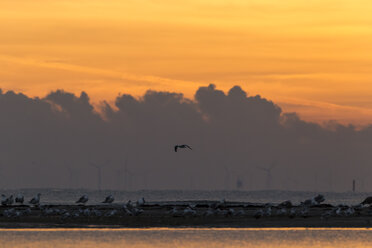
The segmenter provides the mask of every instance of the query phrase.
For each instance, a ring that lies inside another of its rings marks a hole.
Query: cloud
[[[102,102],[100,114],[95,111],[87,94],[83,92],[79,95],[59,90],[54,91],[42,98],[31,98],[21,93],[0,91],[0,136],[1,172],[7,175],[2,181],[3,187],[69,187],[96,188],[96,171],[91,165],[91,161],[103,166],[103,187],[124,189],[119,185],[126,185],[132,189],[152,188],[159,189],[234,189],[238,177],[245,182],[246,190],[267,189],[267,175],[257,168],[277,164],[272,172],[272,187],[276,189],[299,190],[348,190],[352,179],[363,181],[366,187],[371,186],[368,179],[370,152],[366,148],[372,145],[372,130],[370,126],[361,130],[332,121],[323,126],[302,120],[296,113],[285,113],[275,103],[259,96],[250,96],[238,85],[226,92],[219,90],[214,84],[197,89],[194,100],[187,99],[180,93],[148,90],[144,95],[138,98],[128,94],[120,94],[115,101],[115,108]],[[127,168],[130,172],[131,185],[120,183],[124,162],[127,161]],[[173,149],[174,144],[190,144],[194,150],[175,153]],[[76,175],[72,185],[70,175],[72,169]],[[313,178],[317,178],[316,186]]]

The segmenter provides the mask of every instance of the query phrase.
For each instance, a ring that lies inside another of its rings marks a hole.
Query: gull
[[[6,205],[7,197],[3,194],[0,196],[2,197],[1,200],[1,205]]]
[[[141,206],[145,205],[145,200],[143,196],[142,198],[137,201],[137,206]]]
[[[131,215],[137,216],[141,214],[142,212],[143,214],[143,210],[139,208],[133,208],[131,212],[133,214]]]
[[[24,200],[24,196],[20,194],[18,194],[15,199],[15,202],[18,203],[23,204]]]
[[[117,214],[117,210],[113,209],[115,210],[108,211],[105,215],[105,217],[111,217]]]
[[[347,210],[345,210],[345,214],[346,216],[350,216],[355,214],[355,212],[354,208],[350,207],[349,206]]]
[[[179,212],[177,208],[175,207],[173,207],[168,213],[174,217],[179,215]]]
[[[230,208],[229,207],[227,215],[231,216],[235,216],[237,214],[234,209]]]
[[[88,196],[86,195],[84,195],[80,197],[78,201],[75,202],[78,203],[85,204],[88,200]]]
[[[272,215],[272,210],[271,205],[268,204],[267,207],[266,205],[263,211],[263,215],[269,217]]]
[[[264,211],[261,209],[257,211],[254,213],[254,218],[258,219],[262,217],[264,215]]]
[[[282,216],[288,215],[287,214],[287,209],[285,208],[280,208],[282,209],[278,209],[277,214],[277,215]]]
[[[300,211],[300,215],[304,218],[310,217],[309,216],[309,212],[308,208],[305,207],[301,209],[303,210]]]
[[[15,215],[16,210],[13,208],[9,209],[7,209],[3,212],[3,216],[10,218],[10,217],[14,217]]]
[[[111,195],[110,195],[106,197],[105,200],[101,203],[108,203],[109,204],[114,202],[114,197]]]
[[[196,215],[196,211],[188,207],[184,209],[183,214],[185,216],[195,216]]]
[[[91,216],[91,211],[88,207],[87,209],[83,210],[83,215],[89,217],[87,216]]]
[[[123,207],[127,209],[132,209],[133,207],[131,200],[129,200]]]
[[[325,199],[323,195],[319,194],[317,196],[313,198],[315,202],[317,202],[319,204],[325,201]]]
[[[372,196],[370,196],[366,198],[361,204],[363,205],[368,204],[368,205],[372,204]]]
[[[289,214],[289,218],[293,218],[297,216],[297,212],[295,208],[291,208]]]
[[[333,214],[332,210],[328,210],[330,211],[327,211],[323,213],[322,213],[320,218],[322,219],[320,220],[328,220],[331,216],[332,218]]]
[[[40,197],[41,195],[39,192],[35,197],[30,200],[29,203],[33,205],[38,205],[40,201]]]
[[[207,208],[209,209],[204,213],[204,216],[213,216],[215,214],[213,210],[211,208]]]
[[[95,208],[92,212],[93,215],[97,217],[101,217],[102,216],[102,212],[96,209]]]
[[[8,198],[4,195],[2,193],[2,196],[1,205],[8,206],[8,205],[12,205],[14,201],[13,196],[14,195],[9,196]]]
[[[278,207],[291,208],[293,205],[291,201],[287,200],[288,201],[285,201],[279,204]]]
[[[177,152],[178,148],[187,148],[191,150],[193,149],[189,146],[185,144],[181,145],[175,145],[174,148],[175,152]]]

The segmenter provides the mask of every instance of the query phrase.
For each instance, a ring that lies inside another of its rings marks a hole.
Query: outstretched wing
[[[184,146],[187,148],[189,148],[191,150],[193,149],[188,145],[185,144]]]
[[[177,144],[175,147],[174,145],[174,149],[176,153],[177,152],[178,146]]]

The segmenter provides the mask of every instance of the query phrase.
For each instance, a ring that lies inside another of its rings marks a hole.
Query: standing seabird
[[[24,200],[24,196],[20,194],[18,194],[15,199],[15,202],[18,203],[23,204]]]
[[[142,198],[137,201],[137,206],[141,206],[145,205],[145,200],[143,196]]]
[[[88,200],[88,196],[86,195],[84,195],[80,197],[78,201],[75,202],[78,203],[85,204]]]
[[[36,196],[29,201],[30,204],[34,205],[38,205],[40,201],[40,198],[41,194],[39,193],[38,192],[37,196]]]
[[[182,145],[175,145],[174,148],[175,152],[177,152],[178,148],[187,148],[191,150],[193,149],[188,145],[184,144]]]
[[[14,195],[8,196],[10,197],[7,197],[3,194],[2,193],[1,205],[8,206],[8,205],[12,205],[14,201],[13,196]]]
[[[7,199],[6,195],[2,194],[1,197],[1,205],[6,205],[7,203]]]
[[[109,197],[108,195],[102,203],[106,203],[110,204],[114,202],[114,197],[111,195],[109,195]]]
[[[366,204],[371,205],[372,203],[372,196],[367,197],[361,204],[364,205]]]

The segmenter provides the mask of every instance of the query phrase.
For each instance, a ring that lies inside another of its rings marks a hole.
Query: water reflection
[[[118,247],[137,247],[135,248],[150,247],[182,247],[186,248],[193,247],[273,247],[354,247],[372,247],[372,230],[367,229],[339,228],[331,229],[277,228],[262,229],[256,228],[234,229],[229,228],[223,229],[184,229],[152,228],[150,229],[5,229],[0,230],[0,247],[10,247],[51,248],[70,247],[74,248],[97,247],[109,248]]]

